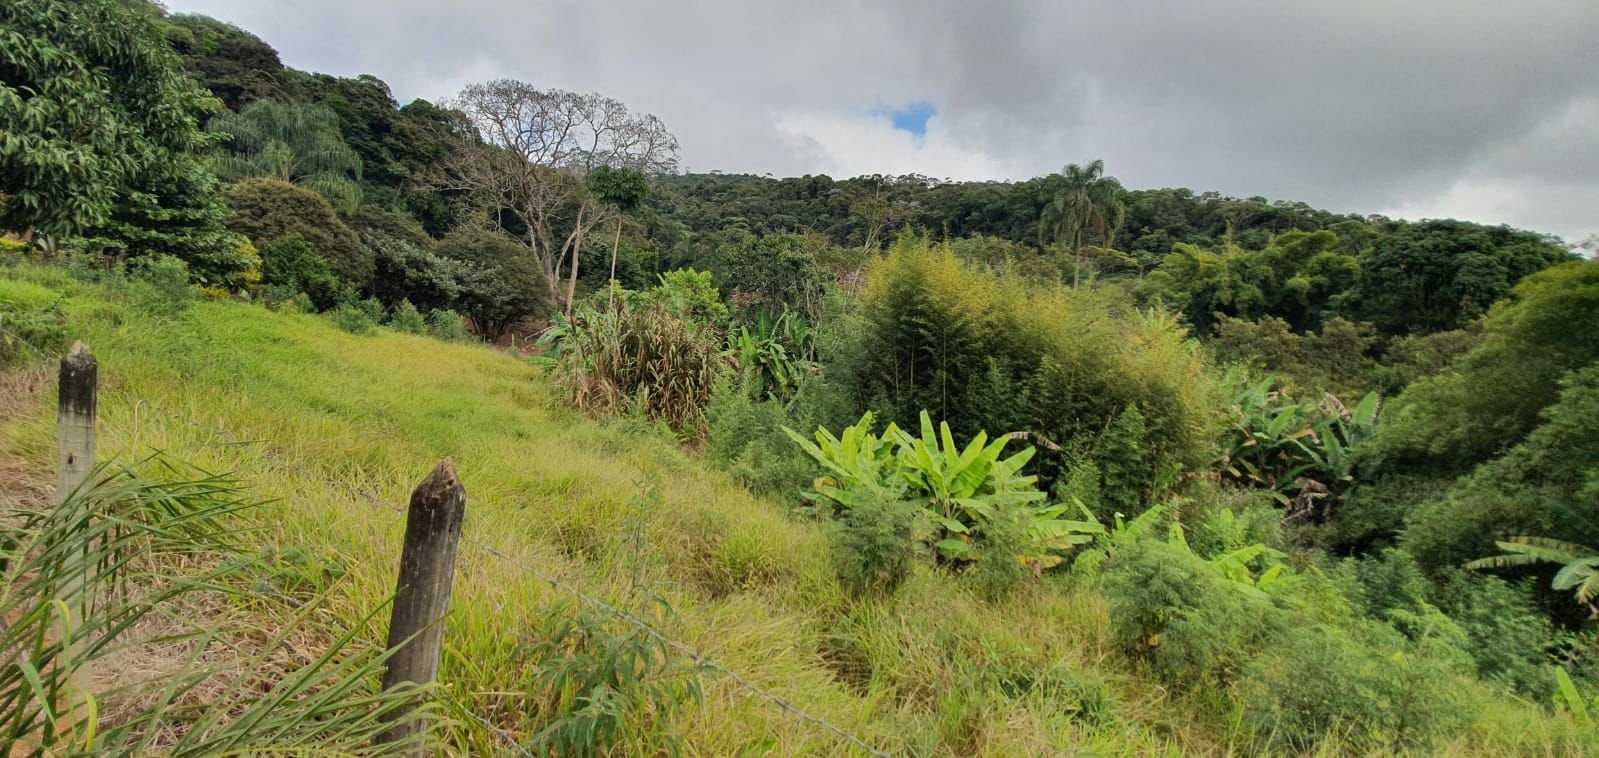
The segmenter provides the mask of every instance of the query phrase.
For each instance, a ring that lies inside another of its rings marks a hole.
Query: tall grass
[[[636,414],[668,423],[673,429],[698,437],[704,433],[705,409],[713,389],[726,364],[718,330],[704,322],[679,313],[662,303],[636,302],[623,298],[584,306],[557,332],[559,339],[554,341],[557,357],[551,374],[573,405],[593,415]]]
[[[1,579],[0,624],[0,748],[53,755],[135,755],[159,750],[183,755],[305,749],[328,753],[399,754],[411,744],[372,742],[389,721],[431,717],[429,705],[406,715],[401,712],[423,694],[412,687],[376,693],[372,685],[387,656],[353,651],[353,630],[312,660],[262,687],[245,679],[232,688],[213,686],[217,675],[199,657],[222,631],[198,622],[164,626],[155,644],[187,643],[196,654],[154,681],[131,675],[117,662],[152,644],[149,634],[139,634],[143,622],[201,593],[226,593],[248,564],[214,560],[236,551],[238,535],[230,522],[252,504],[233,480],[216,476],[172,480],[175,468],[164,466],[155,480],[126,467],[104,468],[55,508],[0,511]],[[97,669],[114,677],[109,687],[89,686]]]
[[[352,650],[383,638],[371,614],[392,592],[406,495],[441,456],[455,457],[469,500],[440,680],[446,699],[465,714],[440,725],[440,753],[503,754],[512,738],[526,745],[562,715],[541,676],[550,642],[573,611],[569,599],[529,575],[530,569],[603,597],[622,598],[634,581],[628,526],[641,523],[650,544],[644,577],[675,609],[664,630],[785,699],[893,754],[952,755],[1249,753],[1252,745],[1219,690],[1178,694],[1120,655],[1109,635],[1107,602],[1095,588],[1066,576],[1037,581],[996,603],[928,565],[917,565],[892,599],[851,600],[833,575],[825,531],[751,495],[671,442],[627,424],[599,424],[551,405],[548,373],[488,349],[379,330],[369,335],[348,335],[323,319],[232,303],[198,302],[193,318],[160,328],[114,296],[48,268],[10,273],[62,294],[73,337],[91,344],[101,363],[101,452],[127,460],[156,448],[211,470],[233,470],[263,504],[234,518],[240,548],[265,556],[307,556],[317,575],[339,576],[293,595],[306,619],[332,631],[307,649],[323,650],[350,633]],[[725,677],[704,676],[701,697],[650,723],[649,735],[622,734],[611,754],[643,754],[675,741],[685,755],[848,755],[842,739],[748,695]],[[1584,734],[1522,701],[1506,700],[1478,710],[1474,723],[1445,748],[1452,752],[1572,754]],[[0,423],[0,456],[47,472],[53,464],[53,402],[46,392]],[[257,627],[268,648],[283,620],[276,581],[229,596],[217,613]],[[661,499],[642,512],[630,504],[641,480],[658,479]],[[284,668],[292,670],[317,656],[304,654]]]

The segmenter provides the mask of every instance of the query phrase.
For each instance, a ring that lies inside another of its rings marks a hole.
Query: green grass
[[[0,279],[0,307],[8,307],[15,310],[28,310],[47,306],[58,298],[58,293],[51,289],[31,282],[11,279]]]
[[[64,292],[72,338],[85,340],[100,360],[100,454],[130,461],[155,449],[210,470],[233,472],[267,504],[246,536],[263,550],[318,555],[344,576],[330,585],[320,611],[329,630],[356,625],[392,592],[407,495],[441,457],[454,458],[470,500],[440,680],[454,698],[498,727],[528,739],[549,719],[540,698],[528,696],[537,664],[530,652],[569,599],[538,578],[556,577],[600,596],[615,596],[627,582],[626,528],[644,483],[658,482],[659,504],[647,514],[647,578],[677,609],[669,632],[770,691],[892,753],[950,755],[1246,753],[1250,749],[1227,697],[1173,694],[1125,660],[1109,641],[1106,603],[1095,590],[1058,577],[1036,582],[999,604],[986,603],[959,580],[920,566],[893,601],[851,603],[832,576],[824,532],[749,494],[655,430],[629,422],[599,424],[552,406],[541,371],[486,347],[452,344],[385,330],[357,337],[316,316],[283,314],[241,303],[203,302],[182,318],[160,321],[55,269],[0,270],[0,293]],[[706,676],[703,702],[685,707],[658,729],[677,735],[689,755],[851,754],[845,742],[746,693],[726,677]],[[1562,754],[1571,751],[1568,726],[1525,703],[1501,698],[1448,752]],[[47,477],[53,464],[53,398],[46,388],[16,417],[0,420],[0,458],[15,457]],[[501,747],[494,732],[465,720],[447,734],[452,752],[484,754]],[[654,745],[647,733],[620,751],[632,755]]]

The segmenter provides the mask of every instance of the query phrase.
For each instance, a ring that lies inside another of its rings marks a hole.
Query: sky
[[[517,78],[541,87],[601,92],[662,118],[680,140],[684,169],[780,175],[917,174],[950,179],[1026,179],[1099,157],[1130,188],[1173,187],[1299,201],[1336,211],[1505,223],[1580,240],[1599,231],[1599,0],[1104,0],[1049,1],[889,0],[880,1],[652,0],[169,0],[171,11],[203,13],[238,25],[265,39],[293,67],[347,76],[368,73],[387,81],[398,99],[446,100],[470,82]]]

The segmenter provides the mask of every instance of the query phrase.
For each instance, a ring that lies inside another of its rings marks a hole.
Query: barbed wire
[[[646,620],[627,610],[588,594],[566,581],[547,576],[504,552],[467,534],[463,528],[462,538],[468,545],[501,561],[557,590],[573,596],[591,607],[611,615],[633,626],[665,646],[687,657],[698,667],[717,672],[729,678],[745,690],[778,707],[785,712],[822,728],[877,758],[891,758],[890,754],[875,747],[845,729],[803,709],[788,700],[757,685],[738,672],[718,662],[689,644],[670,637]],[[532,756],[507,730],[495,726],[467,709],[466,714],[508,741],[524,755]],[[403,510],[363,491],[369,501],[405,517]]]
[[[521,744],[514,734],[507,730],[496,725],[469,709],[461,707],[460,711],[479,725],[494,734],[514,748],[525,758],[535,758],[534,754]]]

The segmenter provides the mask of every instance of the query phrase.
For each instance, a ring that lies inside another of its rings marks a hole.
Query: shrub
[[[267,242],[262,248],[262,280],[273,292],[271,299],[285,299],[281,293],[288,293],[288,297],[297,292],[306,294],[318,308],[328,308],[353,297],[354,289],[335,274],[325,259],[315,253],[308,242],[298,236],[292,235]]]
[[[966,574],[982,596],[990,600],[1000,600],[1021,585],[1028,575],[1030,565],[1036,565],[1040,552],[1037,539],[1033,531],[1033,519],[1027,510],[1014,507],[998,508],[983,524],[983,546]]]
[[[1128,404],[1115,418],[1098,440],[1094,454],[1099,474],[1100,507],[1106,510],[1097,513],[1101,520],[1107,520],[1115,513],[1134,515],[1142,511],[1149,495],[1156,487],[1156,477],[1144,417],[1135,404]]]
[[[360,335],[371,333],[381,321],[383,313],[382,305],[375,300],[367,300],[341,303],[329,312],[329,316],[338,327],[349,333]]]
[[[525,246],[499,232],[468,227],[453,231],[435,245],[436,254],[459,265],[459,296],[454,306],[475,324],[477,332],[490,339],[497,339],[522,321],[549,312],[551,300],[550,284]]]
[[[447,341],[459,342],[470,341],[473,337],[465,318],[453,310],[445,309],[436,309],[429,312],[427,316],[427,333],[435,338]]]
[[[1189,525],[1188,541],[1193,551],[1202,557],[1209,559],[1256,544],[1261,544],[1277,549],[1285,548],[1285,539],[1281,522],[1281,511],[1272,505],[1270,500],[1257,492],[1229,488],[1214,494],[1218,500],[1206,503],[1203,511],[1191,518],[1185,516],[1184,523]]]
[[[150,314],[167,317],[174,317],[187,311],[196,297],[196,291],[191,284],[187,265],[180,259],[171,256],[155,255],[136,260],[130,267],[129,293],[137,307]]]
[[[1543,423],[1501,457],[1480,466],[1454,486],[1445,496],[1422,504],[1409,514],[1402,545],[1430,570],[1436,571],[1495,554],[1495,541],[1522,534],[1550,536],[1564,541],[1591,545],[1599,542],[1599,515],[1592,506],[1599,495],[1599,478],[1594,473],[1594,462],[1599,460],[1599,428],[1592,420],[1599,417],[1599,362],[1569,375],[1562,383],[1558,400],[1540,413]]]
[[[747,488],[756,493],[792,498],[810,483],[814,475],[814,464],[804,456],[795,454],[792,442],[781,432],[782,428],[789,426],[808,427],[816,422],[798,420],[812,415],[801,406],[791,410],[778,401],[770,399],[756,400],[736,382],[722,382],[707,404],[707,457],[714,463],[728,470]],[[807,387],[799,391],[804,398]]]
[[[537,670],[539,692],[553,713],[547,725],[532,738],[541,754],[568,756],[604,756],[629,739],[649,739],[652,725],[662,723],[680,706],[701,696],[696,669],[679,659],[665,642],[632,625],[616,622],[586,609],[576,614],[558,613],[555,617],[560,620],[533,652],[540,664]]]
[[[657,286],[637,294],[637,298],[644,304],[659,305],[679,316],[701,323],[720,327],[728,320],[729,312],[712,280],[711,273],[679,268],[660,275]]]
[[[388,326],[399,331],[414,334],[423,334],[427,329],[427,323],[424,317],[409,300],[402,300],[390,313],[388,319]]]
[[[855,596],[891,596],[908,575],[918,550],[917,540],[919,509],[912,502],[883,498],[863,498],[845,513],[833,533],[833,555],[835,570],[842,584]]]
[[[267,293],[263,293],[263,299],[269,307],[280,312],[308,314],[317,312],[317,308],[309,296],[302,292],[291,292],[281,289]]]
[[[1239,688],[1245,720],[1269,748],[1287,748],[1296,752],[1313,751],[1324,739],[1357,754],[1391,750],[1403,754],[1424,750],[1438,737],[1454,734],[1466,723],[1468,715],[1457,694],[1459,658],[1455,651],[1431,644],[1426,639],[1412,645],[1381,624],[1366,621],[1347,631],[1322,624],[1303,625],[1255,658],[1245,670]]]
[[[1336,554],[1355,555],[1371,552],[1398,542],[1407,516],[1420,504],[1448,490],[1452,480],[1433,474],[1407,474],[1395,472],[1355,484],[1329,512],[1324,520],[1303,533],[1310,543]]]
[[[664,421],[677,431],[696,438],[704,435],[705,407],[725,368],[719,333],[707,325],[682,316],[659,304],[633,304],[623,297],[613,303],[584,304],[567,324],[547,334],[546,341],[557,352],[551,376],[574,406],[593,415],[639,414],[647,418]]]
[[[329,269],[344,284],[360,290],[371,279],[374,267],[372,254],[349,227],[343,222],[324,198],[313,191],[274,179],[252,179],[227,185],[223,194],[231,209],[228,228],[247,237],[261,250],[272,241],[296,236],[308,244],[313,254],[325,260]]]
[[[1480,678],[1499,683],[1523,695],[1536,698],[1547,693],[1548,671],[1554,650],[1573,642],[1568,634],[1558,630],[1538,608],[1534,600],[1535,594],[1527,584],[1511,584],[1497,578],[1454,571],[1430,589],[1435,602],[1463,631],[1466,637],[1466,649],[1474,661]]]
[[[9,264],[26,258],[31,250],[31,245],[23,240],[0,234],[0,264]]]
[[[546,636],[531,652],[538,663],[534,677],[534,700],[549,714],[548,723],[532,740],[539,755],[606,756],[621,753],[678,752],[674,739],[659,736],[676,709],[701,697],[700,664],[680,655],[652,629],[666,626],[675,613],[666,598],[647,585],[649,552],[644,514],[661,506],[658,484],[646,480],[633,503],[633,511],[624,529],[621,557],[626,578],[623,596],[609,601],[627,617],[607,608],[604,613],[585,603],[577,613],[557,612]],[[663,743],[667,751],[647,750],[638,742]],[[632,741],[632,750],[618,749]]]
[[[956,434],[968,437],[983,429],[1018,429],[1051,441],[1037,463],[1040,477],[1050,486],[1064,473],[1070,451],[1091,443],[1131,404],[1143,415],[1154,469],[1204,463],[1216,420],[1213,384],[1203,358],[1174,320],[1160,311],[1139,312],[1125,295],[1103,287],[1078,290],[1033,286],[1015,275],[996,276],[966,268],[948,247],[930,245],[925,239],[905,236],[869,269],[861,317],[848,338],[855,344],[837,353],[848,360],[829,358],[828,373],[849,390],[857,407],[881,410],[887,420],[911,425],[923,409],[947,420]]]
[[[1338,565],[1336,572],[1345,580],[1346,594],[1359,613],[1376,620],[1389,621],[1395,616],[1417,615],[1432,608],[1427,599],[1430,583],[1412,557],[1401,551],[1389,549],[1377,554],[1344,560]]]
[[[1193,687],[1205,682],[1224,683],[1230,681],[1247,661],[1278,639],[1285,626],[1284,614],[1273,606],[1264,594],[1225,578],[1214,566],[1195,555],[1183,545],[1147,538],[1121,548],[1106,564],[1101,585],[1108,602],[1114,637],[1129,654],[1146,661],[1170,684]]]

